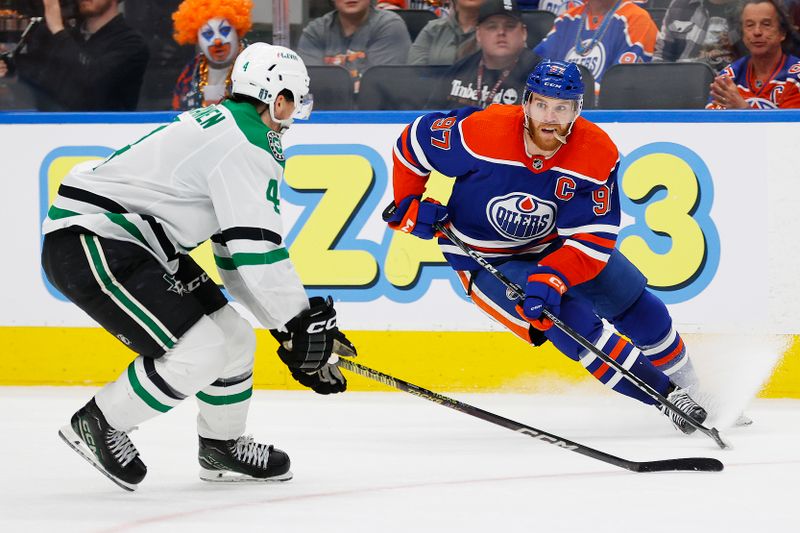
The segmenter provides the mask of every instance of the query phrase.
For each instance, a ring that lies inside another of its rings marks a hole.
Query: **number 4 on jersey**
[[[280,214],[280,200],[278,196],[278,183],[276,179],[271,179],[268,184],[266,192],[266,197],[267,201],[273,204],[274,211],[278,214]]]

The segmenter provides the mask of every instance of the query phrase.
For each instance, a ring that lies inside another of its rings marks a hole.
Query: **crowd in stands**
[[[541,57],[578,63],[602,104],[603,80],[608,70],[641,63],[699,63],[707,65],[714,77],[703,97],[708,109],[800,108],[800,0],[505,0],[309,0],[309,19],[291,35],[291,44],[314,73],[317,68],[345,69],[352,98],[344,108],[362,109],[361,80],[369,68],[413,64],[417,69],[397,68],[398,73],[420,72],[416,89],[425,96],[414,100],[429,109],[519,103],[527,74]],[[185,110],[219,102],[230,93],[230,70],[237,55],[250,42],[269,41],[272,35],[252,23],[253,0],[83,0],[0,0],[0,110],[92,111]],[[533,37],[526,22],[535,15],[553,23],[547,35]],[[325,102],[325,87],[315,87],[315,99],[327,109],[337,109],[336,102]],[[408,83],[397,83],[398,90],[408,91]],[[680,90],[679,84],[672,83],[668,91]]]

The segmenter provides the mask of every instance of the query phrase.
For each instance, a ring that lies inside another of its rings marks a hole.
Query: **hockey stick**
[[[690,417],[649,385],[591,343],[581,335],[545,308],[542,312],[544,316],[552,321],[554,325],[585,349],[591,352],[607,364],[619,372],[639,389],[677,414],[691,425],[714,440],[721,449],[730,448],[730,444],[724,441],[716,428],[707,428]],[[494,267],[481,255],[469,247],[445,224],[437,223],[432,227],[439,231],[465,253],[496,278],[519,300],[524,300],[524,295],[522,289]]]
[[[722,462],[713,458],[693,457],[651,461],[634,461],[621,458],[589,447],[553,434],[509,419],[423,388],[364,366],[345,358],[339,358],[337,365],[351,372],[399,390],[503,427],[566,450],[635,472],[690,471],[715,472],[722,471],[724,467]]]

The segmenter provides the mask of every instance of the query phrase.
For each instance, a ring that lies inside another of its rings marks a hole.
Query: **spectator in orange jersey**
[[[650,15],[645,10],[629,0],[587,0],[585,4],[571,8],[556,19],[552,30],[534,50],[541,57],[556,60],[562,60],[577,63],[587,67],[599,85],[606,70],[612,65],[620,63],[650,62],[653,56],[658,30]]]
[[[740,17],[743,39],[749,54],[727,66],[710,86],[710,101],[706,108],[715,109],[757,109],[800,108],[800,58],[790,54],[784,49],[792,41],[794,31],[786,13],[776,0],[745,0]]]

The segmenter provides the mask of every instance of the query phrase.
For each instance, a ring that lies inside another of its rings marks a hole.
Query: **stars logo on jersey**
[[[271,152],[275,159],[280,162],[285,161],[285,157],[283,151],[280,136],[277,132],[269,131],[267,135],[268,144]]]
[[[555,223],[556,207],[554,203],[544,201],[530,194],[521,192],[513,192],[500,197],[493,198],[488,202],[486,214],[489,221],[495,230],[507,238],[520,241],[528,241],[546,236],[552,231]]]

